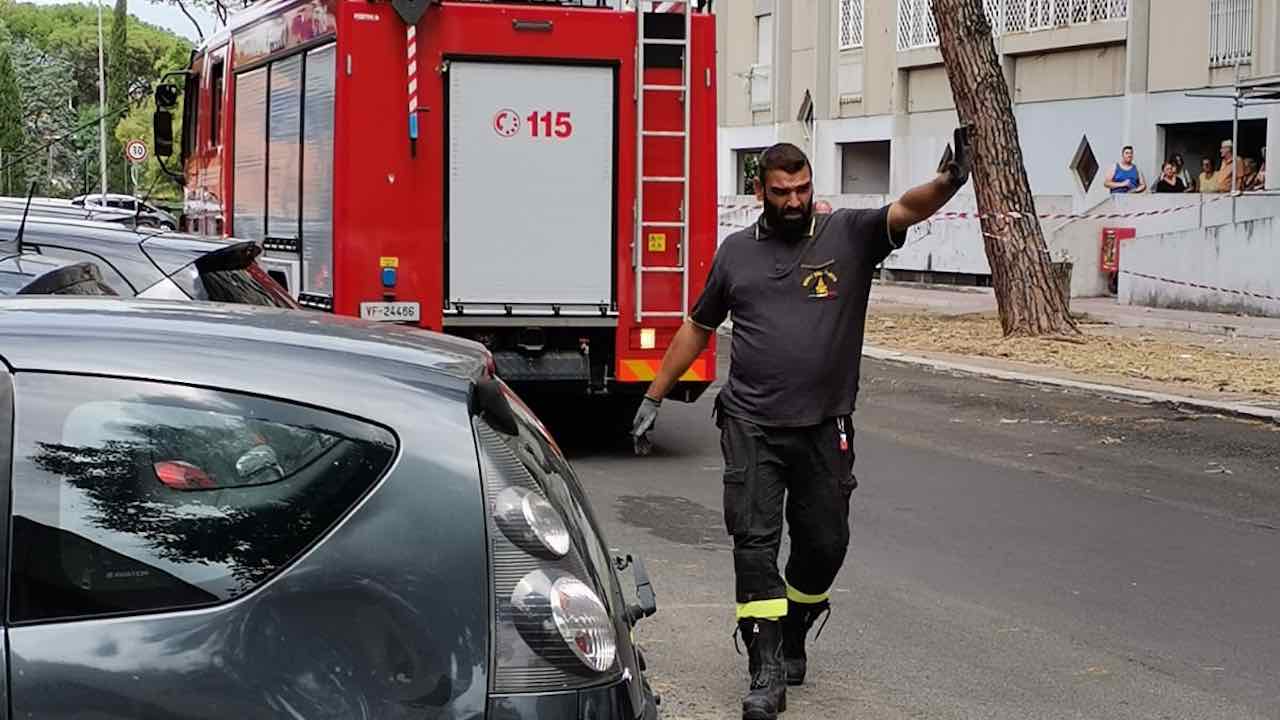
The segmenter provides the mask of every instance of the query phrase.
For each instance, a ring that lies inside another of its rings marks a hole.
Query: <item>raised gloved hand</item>
[[[948,146],[939,165],[938,172],[947,176],[948,181],[955,189],[963,186],[969,179],[972,169],[973,157],[971,139],[972,125],[963,125],[954,131],[953,144]]]
[[[643,456],[648,455],[652,449],[652,443],[649,438],[649,434],[655,426],[661,401],[645,396],[642,401],[633,421],[632,436],[636,455]]]

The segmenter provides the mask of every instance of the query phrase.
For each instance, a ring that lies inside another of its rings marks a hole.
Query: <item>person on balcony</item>
[[[1201,193],[1217,193],[1221,191],[1218,183],[1213,161],[1211,157],[1204,157],[1201,161],[1201,165],[1202,171],[1197,179],[1196,189]]]
[[[1220,148],[1221,162],[1216,177],[1219,192],[1238,192],[1243,190],[1244,169],[1243,162],[1239,162],[1239,156],[1235,154],[1233,141],[1228,139],[1221,142]]]
[[[1161,178],[1157,181],[1154,190],[1155,193],[1186,193],[1187,187],[1182,178],[1178,176],[1177,166],[1172,159],[1163,165]]]
[[[1147,191],[1147,186],[1139,169],[1134,164],[1134,150],[1132,146],[1125,146],[1122,151],[1122,156],[1120,161],[1114,164],[1104,184],[1112,194],[1141,193]]]
[[[1265,176],[1261,173],[1259,163],[1254,157],[1243,158],[1243,176],[1241,182],[1241,189],[1248,192],[1259,191],[1265,189]]]
[[[1193,191],[1195,179],[1191,175],[1190,171],[1186,168],[1184,159],[1182,153],[1174,153],[1169,160],[1174,163],[1177,175],[1182,180],[1187,192]]]

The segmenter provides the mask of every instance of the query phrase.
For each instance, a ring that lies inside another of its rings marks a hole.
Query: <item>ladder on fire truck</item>
[[[684,318],[689,308],[690,143],[692,14],[692,0],[670,2],[635,0],[637,27],[636,96],[637,116],[636,198],[633,254],[635,297],[635,320],[640,322],[647,318]],[[681,302],[679,310],[646,310],[644,303],[644,276],[650,273],[677,273],[681,275]],[[660,138],[680,138],[682,142],[681,174],[672,176],[645,175],[645,152],[647,141]],[[682,106],[682,123],[679,129],[658,130],[645,128],[645,97],[657,93],[679,93]],[[665,46],[679,48],[681,59],[681,82],[675,85],[646,83],[646,49]],[[651,218],[645,216],[645,187],[659,185],[679,184],[682,189],[679,220]],[[675,229],[677,237],[677,265],[644,265],[646,229]],[[679,14],[683,16],[682,38],[647,37],[645,27],[645,12]]]

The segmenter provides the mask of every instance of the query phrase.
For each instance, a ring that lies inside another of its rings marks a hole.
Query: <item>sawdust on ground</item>
[[[1004,338],[994,313],[946,316],[917,312],[873,313],[867,320],[866,343],[893,350],[934,352],[986,357],[1028,363],[1092,375],[1133,378],[1228,393],[1244,393],[1280,397],[1280,357],[1244,354],[1196,343],[1174,342],[1150,335],[1118,336],[1103,328],[1083,326],[1079,343],[1055,339]]]

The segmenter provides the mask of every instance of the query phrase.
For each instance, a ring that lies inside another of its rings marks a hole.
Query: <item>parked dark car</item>
[[[537,419],[492,373],[492,357],[478,344],[419,330],[270,308],[154,301],[27,297],[0,299],[0,483],[11,504],[0,515],[8,524],[7,653],[0,653],[0,680],[13,718],[452,718],[655,719],[656,707],[633,636],[634,622],[654,610],[651,592],[628,604],[612,557],[574,472]],[[641,564],[633,563],[638,588],[648,588]]]
[[[154,227],[170,230],[176,230],[179,222],[174,215],[152,203],[131,195],[108,193],[107,195],[93,194],[76,196],[70,200],[71,204],[91,209],[102,209],[119,211],[135,216],[138,225],[144,227]]]
[[[256,263],[262,249],[254,242],[221,243],[176,233],[148,234],[97,222],[27,216],[25,223],[20,215],[0,215],[0,294],[14,294],[40,276],[66,266],[92,262],[101,273],[101,281],[117,295],[127,297],[203,300],[298,308],[296,301]],[[17,240],[19,226],[23,228],[21,243]]]
[[[0,196],[0,214],[21,216],[25,211],[32,217],[38,217],[62,219],[91,220],[129,227],[133,227],[137,219],[133,213],[128,213],[121,209],[115,209],[92,206],[75,205],[69,200],[53,198],[36,197],[32,198],[11,196]]]

